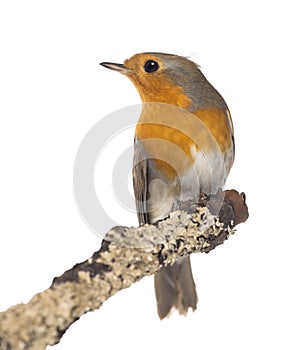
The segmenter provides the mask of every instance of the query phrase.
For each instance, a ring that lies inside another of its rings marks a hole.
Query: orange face
[[[139,93],[143,102],[155,102],[166,103],[186,109],[191,105],[191,100],[185,95],[182,86],[176,85],[166,73],[167,67],[160,58],[152,54],[148,54],[136,54],[129,59],[125,60],[124,65],[127,70],[126,76],[133,82]]]

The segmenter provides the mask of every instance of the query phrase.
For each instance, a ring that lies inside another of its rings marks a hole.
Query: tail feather
[[[186,315],[190,306],[194,311],[196,308],[197,300],[198,300],[190,263],[190,256],[179,259],[174,265],[162,268],[155,276],[155,290],[157,302],[158,316],[162,319],[167,316],[174,306],[180,312],[178,313]]]

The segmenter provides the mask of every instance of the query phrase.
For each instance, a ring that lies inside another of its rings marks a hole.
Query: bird
[[[234,161],[235,151],[234,130],[230,112],[224,99],[205,77],[200,66],[185,56],[155,52],[137,53],[122,63],[102,62],[102,66],[121,73],[130,79],[139,93],[142,103],[142,109],[135,130],[133,171],[133,184],[139,225],[152,224],[167,217],[172,211],[178,210],[184,201],[197,201],[200,194],[215,194],[224,187],[226,179]],[[155,275],[155,291],[158,316],[162,319],[169,316],[176,309],[185,316],[190,308],[194,311],[197,307],[198,299],[190,262],[190,256],[182,257],[172,265],[162,267]]]

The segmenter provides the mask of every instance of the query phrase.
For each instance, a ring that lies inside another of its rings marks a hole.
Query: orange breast
[[[223,153],[228,150],[232,147],[232,134],[233,130],[231,130],[232,126],[229,120],[230,116],[228,111],[224,111],[220,109],[199,109],[193,113],[206,125],[206,126],[214,137],[222,152]]]
[[[225,112],[219,109],[200,109],[193,113],[187,111],[176,106],[160,103],[145,103],[138,123],[136,127],[136,137],[143,142],[144,147],[148,155],[153,161],[158,171],[161,171],[167,178],[171,180],[177,176],[181,176],[194,164],[194,153],[201,151],[205,153],[214,152],[226,152],[232,145],[231,132],[229,123]]]

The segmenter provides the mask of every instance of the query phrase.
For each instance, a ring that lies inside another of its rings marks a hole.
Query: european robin
[[[133,83],[139,92],[142,102],[142,111],[135,130],[133,180],[139,224],[152,223],[166,217],[170,212],[179,208],[181,203],[188,200],[196,201],[200,193],[211,194],[223,188],[234,159],[234,145],[233,126],[229,110],[223,98],[207,80],[197,64],[184,57],[162,53],[140,53],[131,57],[122,64],[103,62],[103,66],[126,75]],[[155,286],[158,314],[161,319],[168,315],[173,307],[178,309],[181,314],[186,314],[190,307],[195,311],[198,300],[190,263],[190,256],[180,258],[174,265],[161,268],[155,276]]]

